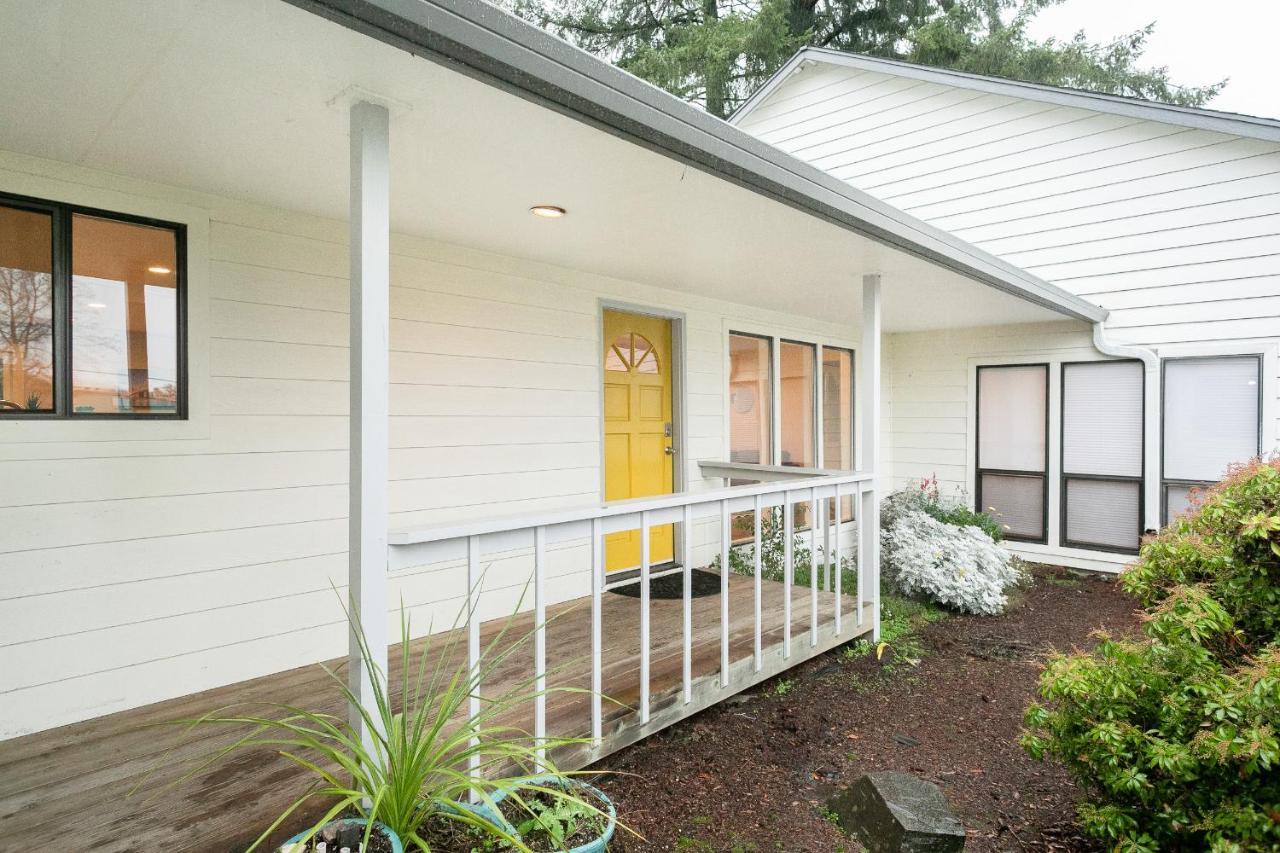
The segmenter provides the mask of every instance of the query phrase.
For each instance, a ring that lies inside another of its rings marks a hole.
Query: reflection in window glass
[[[76,214],[72,219],[72,406],[76,413],[178,413],[176,235],[170,230]]]
[[[729,408],[730,412],[730,460],[734,462],[769,464],[771,455],[772,371],[771,345],[769,339],[733,334],[730,338]]]
[[[815,442],[815,349],[812,345],[783,341],[780,350],[781,452],[780,465],[812,468],[816,465]]]
[[[52,218],[49,214],[0,206],[0,411],[51,411],[54,407],[53,355],[54,349],[53,323],[52,236]]]
[[[831,470],[853,470],[853,353],[847,350],[823,347],[822,388],[823,468]],[[853,502],[850,496],[841,498],[842,520],[853,520]]]

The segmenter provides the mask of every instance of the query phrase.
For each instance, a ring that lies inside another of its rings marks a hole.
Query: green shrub
[[[1049,755],[1061,760],[1092,797],[1078,809],[1084,829],[1124,850],[1280,850],[1280,747],[1276,731],[1280,711],[1280,460],[1240,466],[1204,497],[1197,509],[1143,544],[1138,561],[1124,572],[1120,582],[1146,608],[1142,642],[1103,636],[1094,654],[1054,655],[1040,679],[1041,703],[1026,710],[1023,745],[1035,758]]]
[[[882,502],[881,525],[883,529],[890,529],[901,514],[914,510],[921,512],[942,523],[960,527],[970,526],[979,528],[995,542],[1002,541],[1004,528],[992,512],[970,510],[963,492],[954,497],[944,498],[941,493],[940,483],[935,475],[921,479],[917,487],[906,487],[894,492]]]

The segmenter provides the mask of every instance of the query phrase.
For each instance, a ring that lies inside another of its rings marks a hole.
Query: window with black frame
[[[182,226],[31,199],[0,196],[0,418],[185,417],[185,360]]]
[[[1111,361],[1062,364],[1062,492],[1062,544],[1069,546],[1124,552],[1137,552],[1142,532],[1144,457],[1144,367],[1139,361]]]
[[[1008,539],[1044,543],[1047,536],[1048,364],[980,366],[977,370],[977,453],[975,477],[975,506],[995,514]]]
[[[1231,464],[1245,462],[1261,453],[1261,403],[1262,359],[1256,355],[1169,358],[1163,361],[1162,476],[1163,520],[1165,524],[1194,506],[1194,493],[1217,482]]]

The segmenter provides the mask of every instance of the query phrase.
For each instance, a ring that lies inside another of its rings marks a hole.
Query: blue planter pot
[[[380,832],[390,840],[393,853],[404,853],[403,844],[398,835],[382,823],[375,823],[374,833]],[[290,845],[302,842],[308,835],[309,830],[297,834],[281,845],[286,848]],[[363,828],[369,821],[359,818],[351,818],[330,822],[334,823],[345,823],[354,824]]]
[[[573,778],[549,775],[528,779],[529,784],[550,787],[555,786],[576,789],[587,795],[585,799],[589,800],[593,797],[605,806],[604,810],[608,819],[606,827],[600,837],[585,844],[573,848],[567,853],[605,853],[608,845],[615,833],[617,821],[616,808],[610,799],[598,788]],[[496,803],[500,804],[507,794],[502,794],[494,798]]]

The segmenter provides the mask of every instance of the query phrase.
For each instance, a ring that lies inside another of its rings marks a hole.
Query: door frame
[[[598,297],[596,312],[596,389],[598,394],[599,444],[598,460],[600,501],[604,503],[605,487],[605,421],[603,383],[605,369],[604,313],[612,311],[660,318],[671,321],[672,341],[671,347],[672,407],[672,443],[676,450],[672,468],[672,494],[684,491],[687,484],[688,456],[688,440],[686,395],[687,391],[687,357],[686,314],[681,311]],[[682,523],[674,523],[673,558],[677,564],[684,552],[683,546],[685,534]],[[625,572],[615,574],[622,578]]]

